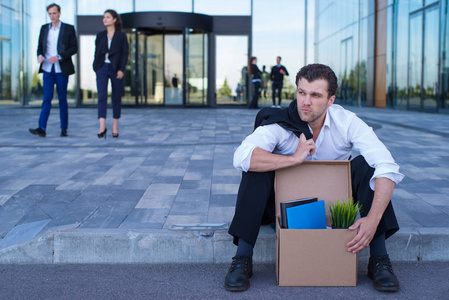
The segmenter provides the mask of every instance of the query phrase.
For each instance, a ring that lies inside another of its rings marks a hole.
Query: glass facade
[[[208,106],[211,94],[215,100],[214,105],[246,105],[248,81],[246,67],[249,56],[257,56],[260,70],[264,66],[268,73],[275,64],[277,55],[282,57],[282,63],[290,74],[284,78],[283,95],[283,107],[296,97],[295,74],[305,64],[317,62],[327,64],[336,72],[339,82],[336,102],[347,105],[374,106],[374,93],[377,68],[376,30],[385,36],[385,84],[386,106],[390,108],[449,113],[449,61],[446,56],[449,50],[448,0],[387,0],[387,8],[378,8],[375,0],[280,0],[275,2],[267,0],[156,0],[152,1],[138,0],[127,1],[117,0],[65,0],[61,5],[61,21],[76,25],[77,16],[99,16],[110,7],[121,14],[137,12],[177,12],[203,14],[214,16],[251,16],[252,32],[250,36],[224,33],[213,34],[202,29],[183,27],[153,31],[143,28],[126,29],[130,46],[129,62],[126,71],[123,103],[131,105],[178,105]],[[42,75],[38,73],[36,51],[40,25],[50,22],[45,7],[54,0],[0,0],[0,104],[11,105],[39,106],[42,101]],[[79,52],[73,59],[76,65],[77,75],[69,77],[68,98],[70,105],[96,105],[95,74],[92,69],[95,34],[79,34]],[[261,90],[260,106],[271,106],[271,83],[268,79],[266,89]],[[378,10],[386,10],[386,25],[376,24]],[[216,86],[210,86],[210,77]]]
[[[432,112],[448,112],[448,70],[445,55],[449,50],[447,42],[448,31],[447,22],[447,1],[435,1],[425,0],[403,1],[399,0],[390,2],[388,9],[388,21],[389,40],[387,53],[391,58],[389,64],[391,70],[388,83],[388,95],[391,100],[391,106],[402,109]]]
[[[314,61],[329,65],[335,72],[338,78],[337,103],[363,106],[367,104],[368,92],[367,84],[369,76],[368,63],[369,51],[374,44],[374,36],[370,33],[369,22],[370,13],[374,15],[374,1],[327,1],[317,0],[315,3],[315,35],[314,37],[315,51]]]

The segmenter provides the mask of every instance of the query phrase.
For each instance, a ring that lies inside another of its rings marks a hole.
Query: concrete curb
[[[0,249],[0,264],[31,264],[102,263],[228,263],[235,252],[235,247],[232,243],[232,239],[225,230],[207,231],[140,230],[100,229],[71,229],[50,232],[22,243]],[[387,246],[390,257],[393,261],[449,261],[449,229],[443,228],[402,229],[387,241]],[[254,252],[254,261],[264,263],[275,263],[275,234],[270,227],[264,225],[261,230]],[[369,250],[364,250],[358,254],[358,259],[363,261],[368,260]]]

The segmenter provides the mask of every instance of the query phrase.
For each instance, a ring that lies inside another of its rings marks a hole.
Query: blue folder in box
[[[326,229],[325,201],[322,200],[298,206],[287,208],[288,229]]]

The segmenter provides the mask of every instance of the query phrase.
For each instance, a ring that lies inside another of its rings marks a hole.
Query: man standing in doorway
[[[29,129],[30,133],[45,137],[46,135],[47,123],[51,108],[51,102],[53,98],[54,88],[55,83],[57,90],[59,103],[61,130],[61,137],[67,136],[68,120],[67,89],[69,75],[74,74],[75,71],[71,56],[77,53],[78,49],[76,35],[74,26],[63,23],[59,20],[61,13],[60,5],[54,3],[47,6],[47,11],[52,23],[44,24],[41,28],[39,39],[37,53],[40,66],[39,73],[43,73],[43,100],[42,107],[39,119],[39,127],[35,129]]]
[[[272,83],[272,96],[273,106],[277,105],[276,104],[275,100],[276,96],[276,91],[277,89],[278,97],[278,105],[280,108],[281,104],[282,94],[283,80],[283,76],[286,75],[288,76],[289,74],[285,67],[279,63],[281,62],[281,56],[278,56],[276,60],[276,65],[272,67],[271,74],[270,72],[270,76]]]

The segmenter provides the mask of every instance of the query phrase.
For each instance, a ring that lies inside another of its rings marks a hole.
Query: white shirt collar
[[[58,31],[61,27],[62,22],[60,20],[58,24],[58,26],[54,29],[58,29]],[[53,27],[51,21],[49,24],[49,28],[52,29]]]

